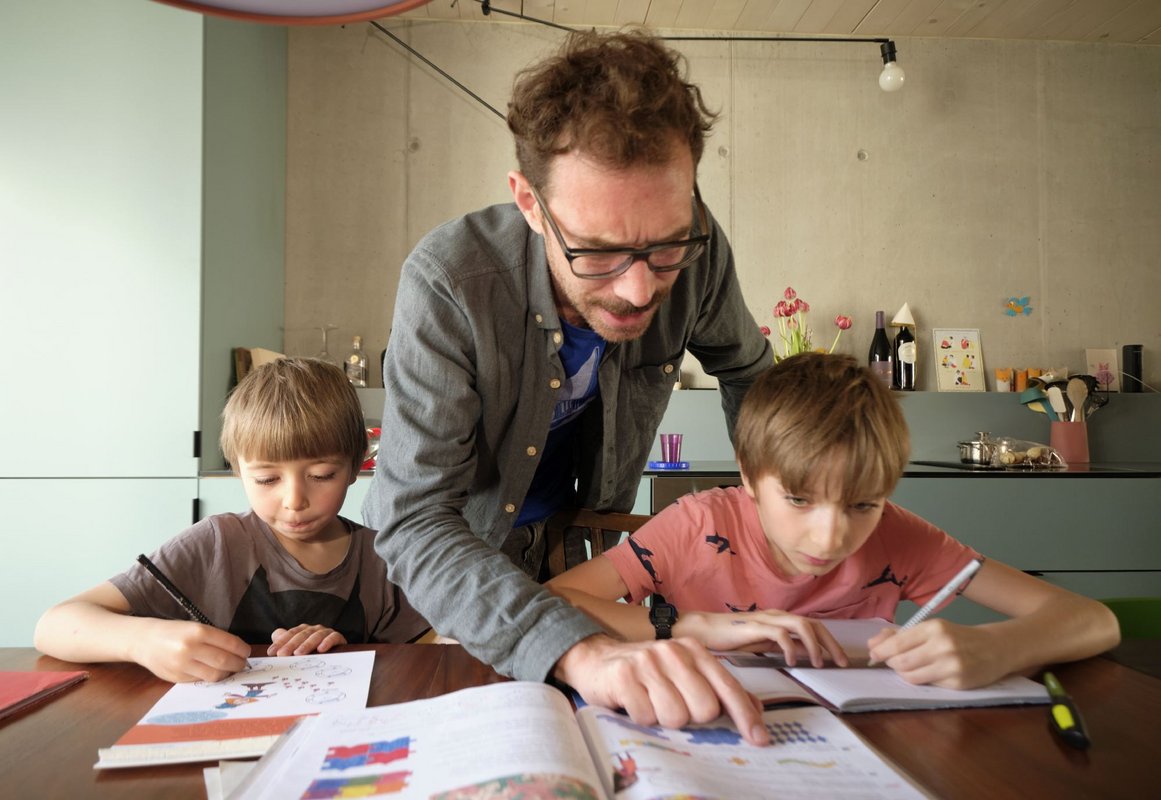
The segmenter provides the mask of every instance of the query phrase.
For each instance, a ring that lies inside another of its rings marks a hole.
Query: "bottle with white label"
[[[876,311],[876,327],[869,350],[868,363],[871,369],[890,387],[893,382],[893,351],[889,340],[885,331],[884,320],[885,315],[883,311]]]
[[[361,336],[354,336],[352,349],[345,359],[344,366],[348,381],[356,388],[365,388],[367,384],[367,358],[362,349],[362,343]]]
[[[914,334],[911,326],[904,325],[899,328],[894,340],[894,354],[893,389],[913,392],[916,388],[917,370],[917,347]]]

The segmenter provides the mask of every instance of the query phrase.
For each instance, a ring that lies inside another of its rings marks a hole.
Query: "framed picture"
[[[1107,349],[1087,348],[1086,352],[1087,372],[1097,380],[1100,390],[1108,392],[1119,392],[1119,375],[1117,351],[1111,348]]]
[[[933,336],[934,360],[938,391],[986,392],[984,362],[978,329],[952,329],[936,328],[932,330]]]

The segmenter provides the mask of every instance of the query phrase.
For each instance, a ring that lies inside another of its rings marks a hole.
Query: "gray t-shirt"
[[[398,587],[388,581],[385,562],[374,552],[374,531],[343,519],[353,537],[346,558],[334,569],[322,575],[307,571],[280,545],[270,528],[251,511],[244,514],[221,514],[205,518],[164,544],[149,558],[218,628],[225,629],[251,644],[268,644],[275,628],[290,628],[299,624],[320,624],[342,633],[350,644],[374,642],[409,642],[428,630],[428,624],[409,604]],[[133,615],[185,620],[190,618],[141,565],[137,564],[110,580],[128,601]]]

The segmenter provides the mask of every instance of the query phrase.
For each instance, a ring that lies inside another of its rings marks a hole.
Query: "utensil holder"
[[[1080,421],[1051,421],[1050,426],[1050,446],[1055,449],[1067,464],[1084,464],[1089,462],[1089,451],[1086,422]]]

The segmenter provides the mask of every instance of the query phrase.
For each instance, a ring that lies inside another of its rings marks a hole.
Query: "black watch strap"
[[[655,602],[650,606],[649,618],[655,630],[655,639],[662,640],[672,638],[673,628],[678,618],[678,611],[673,605],[663,602]]]

